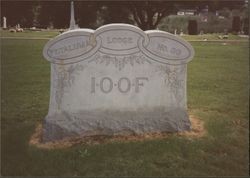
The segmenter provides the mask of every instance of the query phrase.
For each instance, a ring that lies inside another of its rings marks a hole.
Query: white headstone
[[[183,36],[183,32],[181,28],[180,32],[180,36]]]
[[[6,29],[7,27],[7,18],[5,17],[3,17],[3,28]]]
[[[187,130],[191,127],[187,112],[186,90],[187,64],[194,56],[194,51],[191,45],[182,39],[166,32],[156,30],[144,31],[134,26],[125,24],[111,24],[100,27],[96,31],[89,29],[79,29],[66,32],[49,41],[44,47],[43,54],[46,59],[51,62],[51,90],[49,110],[44,123],[44,141],[60,139],[69,136],[76,136],[130,134],[140,134],[152,132],[175,132]]]
[[[177,35],[177,29],[174,30],[174,35]]]

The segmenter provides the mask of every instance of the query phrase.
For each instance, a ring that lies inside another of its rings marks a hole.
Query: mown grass
[[[47,30],[43,31],[36,31],[24,30],[24,32],[10,32],[7,30],[1,30],[0,33],[1,31],[1,36],[4,37],[22,37],[33,38],[31,37],[38,38],[36,37],[43,38],[51,38],[55,37],[55,36],[60,34],[59,30],[55,30],[51,31]]]
[[[18,32],[16,33],[10,32],[7,30],[1,30],[1,36],[4,37],[17,37],[30,38],[34,37],[35,39],[36,37],[43,38],[52,38],[60,34],[59,30],[52,30],[34,31],[26,30],[23,32]],[[215,33],[213,34],[195,35],[186,35],[186,34],[182,36],[181,37],[187,40],[222,40],[218,37],[224,35],[221,33]],[[241,36],[229,34],[227,39],[222,39],[223,41],[234,40],[243,40],[247,41],[249,39],[245,37],[239,37]]]
[[[195,35],[186,35],[180,36],[183,38],[189,41],[190,40],[220,40],[224,41],[237,40],[243,40],[248,41],[248,37],[244,36],[246,37],[238,36],[239,35],[228,34],[228,38],[224,39],[220,39],[219,35],[220,36],[222,37],[225,34],[221,33],[213,33],[215,34],[211,34]]]
[[[192,139],[174,136],[163,139],[150,140],[141,142],[116,142],[97,145],[80,145],[70,148],[50,150],[45,150],[30,146],[28,142],[37,122],[41,122],[47,113],[49,100],[50,64],[42,58],[42,49],[47,40],[28,40],[2,39],[1,44],[1,140],[1,175],[38,176],[73,176],[77,175],[86,176],[248,176],[248,137],[249,115],[248,108],[249,80],[248,43],[244,42],[224,44],[220,43],[192,42],[196,52],[194,60],[188,64],[188,107],[190,112],[204,121],[208,133],[205,137]]]

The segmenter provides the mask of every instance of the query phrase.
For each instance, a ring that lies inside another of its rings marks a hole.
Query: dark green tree
[[[175,14],[180,9],[196,9],[198,13],[204,7],[208,6],[210,11],[215,11],[226,7],[230,10],[240,8],[245,4],[245,0],[230,1],[218,0],[196,1],[182,0],[184,1],[164,0],[157,0],[155,1],[75,1],[75,14],[76,20],[80,27],[95,28],[103,24],[119,22],[120,23],[129,23],[137,25],[144,30],[155,29],[161,20],[165,17],[171,14]],[[45,28],[52,25],[56,28],[68,28],[70,15],[70,1],[41,1],[37,0],[31,1],[13,1],[1,0],[1,20],[3,16],[7,17],[7,21],[8,25],[13,26],[19,23],[25,27],[37,26],[40,27]]]
[[[155,29],[159,23],[162,18],[169,15],[177,12],[177,9],[175,5],[175,2],[171,1],[139,1],[135,2],[133,1],[128,3],[128,7],[131,12],[132,12],[133,16],[133,18],[136,23],[141,29],[146,30],[151,29]]]
[[[99,8],[100,15],[103,20],[103,24],[116,23],[123,23],[134,24],[133,18],[132,20],[131,17],[131,12],[129,11],[128,4],[126,1],[115,2],[113,1],[105,1],[107,2],[103,2],[100,9]]]
[[[141,29],[146,30],[151,29],[155,29],[161,20],[165,17],[169,15],[174,14],[180,9],[196,9],[198,14],[204,7],[208,7],[210,12],[214,12],[225,7],[231,9],[238,9],[243,6],[245,2],[244,0],[232,1],[219,0],[201,1],[175,1],[171,0],[163,1],[159,0],[157,1],[126,1],[116,2],[112,1],[110,2],[104,1],[103,4],[107,7],[109,16],[104,16],[104,20],[108,18],[107,22],[116,22],[119,18],[119,22],[124,22],[122,21],[133,23],[140,27]],[[127,19],[132,16],[132,18]]]
[[[197,35],[198,33],[198,25],[196,20],[189,20],[188,25],[188,34],[191,35]]]
[[[241,20],[239,16],[235,16],[234,18],[233,16],[232,26],[232,30],[234,33],[238,33],[241,29]]]
[[[94,29],[98,27],[99,26],[96,22],[100,15],[100,10],[103,5],[102,2],[98,1],[75,1],[74,3],[75,11],[75,15],[76,23],[82,28],[90,28]],[[101,23],[100,25],[102,25]]]
[[[68,1],[41,1],[40,4],[42,8],[41,7],[40,13],[38,18],[40,23],[40,26],[44,28],[51,26],[52,26],[55,28],[67,28],[69,27],[70,13],[70,2]]]
[[[18,23],[22,26],[28,27],[27,26],[31,27],[33,22],[33,18],[32,7],[33,7],[35,3],[31,1],[1,1],[1,21],[3,17],[6,17],[7,19],[7,26],[12,26],[12,27],[18,24]]]
[[[249,18],[245,18],[243,21],[243,30],[245,35],[249,35]]]

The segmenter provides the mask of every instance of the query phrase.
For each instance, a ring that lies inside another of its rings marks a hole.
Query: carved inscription
[[[49,49],[48,51],[51,56],[61,55],[62,54],[76,50],[82,48],[86,48],[89,44],[89,42],[87,41],[83,41],[81,42],[79,42],[66,45],[68,46],[59,47],[61,48]]]
[[[98,90],[104,93],[108,93],[112,92],[115,87],[120,93],[127,93],[131,91],[135,91],[135,93],[139,93],[141,90],[140,88],[144,86],[146,81],[147,82],[148,82],[148,78],[146,77],[137,77],[133,80],[130,80],[130,79],[126,77],[122,77],[116,81],[114,81],[109,77],[104,77],[99,80],[98,80],[94,77],[92,77],[91,80],[91,93],[95,93]]]
[[[164,53],[171,53],[169,54],[177,56],[181,55],[181,50],[177,48],[171,47],[173,48],[168,48],[168,46],[163,44],[158,43],[157,50]]]
[[[117,44],[125,44],[125,45],[130,43],[134,43],[133,42],[131,37],[122,37],[124,38],[120,37],[107,37],[107,42],[108,44],[112,43]]]

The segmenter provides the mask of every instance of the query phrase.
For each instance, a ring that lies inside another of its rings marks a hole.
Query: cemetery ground
[[[1,169],[1,175],[24,176],[36,175],[61,176],[175,176],[248,176],[249,150],[248,146],[249,120],[249,48],[247,40],[232,36],[235,41],[199,42],[191,42],[195,50],[195,58],[188,64],[188,80],[187,84],[188,102],[188,111],[197,118],[203,121],[207,133],[203,137],[197,138],[182,137],[174,134],[167,137],[142,141],[117,141],[94,145],[80,144],[72,147],[59,149],[42,149],[35,146],[29,145],[29,141],[38,123],[41,123],[47,113],[49,100],[50,78],[50,63],[42,58],[42,51],[47,39],[33,40],[28,39],[34,37],[52,37],[56,33],[39,33],[39,32],[12,34],[5,32],[1,36],[23,36],[27,39],[1,38]],[[187,36],[183,37],[194,41],[199,36]],[[209,38],[217,38],[212,35],[208,35]]]

